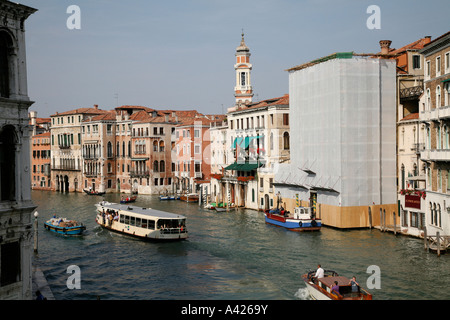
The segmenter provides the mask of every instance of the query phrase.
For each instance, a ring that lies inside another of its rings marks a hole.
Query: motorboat
[[[85,229],[86,231],[86,226],[74,220],[70,220],[66,218],[63,218],[54,216],[43,224],[45,229],[59,234],[70,235],[78,235],[82,234]]]
[[[314,214],[311,213],[311,208],[307,207],[297,207],[294,209],[294,213],[281,209],[265,210],[265,221],[266,223],[285,228],[292,231],[319,231],[321,228],[321,219],[316,218]]]
[[[310,271],[302,276],[310,295],[314,300],[372,300],[372,295],[366,290],[355,284],[356,291],[352,290],[351,280],[347,277],[338,275],[338,273],[332,270],[324,270],[324,277],[320,278],[314,278],[315,271]],[[337,281],[338,292],[332,289],[335,284]]]

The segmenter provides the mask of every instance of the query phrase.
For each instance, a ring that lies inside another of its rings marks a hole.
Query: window
[[[420,63],[420,55],[413,55],[412,57],[413,61],[412,59],[413,65],[413,69],[419,69],[421,68]]]
[[[288,113],[284,113],[283,116],[283,125],[284,125],[288,126],[289,124],[289,115]]]
[[[10,94],[10,87],[12,78],[10,80],[11,70],[10,57],[12,53],[12,40],[10,36],[5,32],[0,32],[0,97],[9,98]]]
[[[441,70],[441,58],[440,56],[436,58],[436,76],[440,76]]]
[[[246,76],[245,72],[241,72],[241,86],[245,86],[246,84]]]
[[[194,138],[199,138],[200,136],[200,130],[199,129],[195,129],[194,132]]]
[[[0,287],[15,283],[19,281],[21,276],[20,255],[20,245],[18,241],[15,242],[7,243],[1,245],[0,250],[1,261],[0,270]]]
[[[284,150],[289,150],[290,148],[290,144],[289,133],[287,132],[286,131],[283,135]]]
[[[16,136],[14,127],[10,125],[6,125],[0,132],[0,155],[1,159],[0,164],[0,201],[11,200],[15,200],[15,191],[16,187],[15,182],[15,152]]]
[[[200,154],[201,152],[200,148],[201,149],[199,144],[195,144],[194,147],[194,154]]]
[[[426,66],[426,76],[429,78],[431,74],[431,68],[430,61],[427,61],[426,64],[427,68]]]

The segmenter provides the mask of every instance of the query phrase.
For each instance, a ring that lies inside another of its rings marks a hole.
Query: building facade
[[[28,96],[24,24],[26,20],[36,9],[7,1],[0,1],[0,8],[0,71],[0,300],[29,300],[33,298],[32,287],[32,258],[33,250],[32,241],[33,237],[32,214],[36,207],[31,201],[30,160],[30,138],[31,132],[28,119],[28,109],[33,103]]]
[[[66,192],[82,192],[83,171],[83,163],[84,163],[82,150],[82,123],[87,119],[106,112],[106,111],[99,109],[97,105],[92,108],[81,108],[51,115],[51,153],[52,157],[51,172],[52,189],[57,191]]]
[[[352,52],[346,53],[336,53],[289,69],[289,100],[290,122],[299,124],[290,128],[291,135],[295,140],[290,149],[290,165],[281,164],[275,179],[276,191],[279,191],[286,208],[291,211],[298,205],[309,206],[320,217],[325,225],[341,228],[355,228],[373,226],[380,217],[379,212],[385,216],[387,222],[392,221],[397,212],[396,179],[396,60],[386,59],[389,55],[382,49],[382,55],[359,55]]]
[[[425,173],[426,180],[424,189],[408,190],[400,197],[402,209],[402,223],[412,232],[413,228],[417,229],[418,235],[423,235],[421,226],[427,228],[428,235],[434,235],[438,232],[446,235],[450,234],[450,223],[448,217],[450,209],[450,118],[450,32],[435,39],[423,47],[419,52],[424,58],[425,73],[424,80],[424,91],[421,101],[421,107],[419,118],[421,125],[424,125],[424,149],[420,154],[421,161],[426,164]]]
[[[51,138],[50,131],[43,133],[31,136],[31,147],[32,151],[31,156],[31,186],[33,190],[51,190]]]

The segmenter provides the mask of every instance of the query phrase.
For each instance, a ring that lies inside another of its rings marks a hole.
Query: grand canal
[[[41,268],[57,300],[90,300],[99,299],[142,300],[146,299],[181,300],[186,299],[273,300],[297,300],[310,299],[301,278],[302,274],[320,264],[326,269],[332,269],[343,275],[350,276],[354,275],[364,288],[371,275],[366,268],[374,265],[380,268],[380,288],[371,290],[376,300],[394,299],[399,300],[419,299],[438,300],[450,298],[450,257],[448,253],[438,257],[423,250],[423,240],[372,230],[359,230],[343,231],[324,227],[320,233],[295,233],[265,224],[263,213],[250,210],[239,210],[221,213],[204,209],[195,204],[176,201],[159,201],[157,196],[139,195],[136,205],[158,209],[185,215],[190,236],[186,241],[171,243],[144,242],[104,230],[95,223],[95,204],[104,197],[41,191],[32,191],[32,197],[39,213],[39,248],[33,263]],[[84,236],[66,237],[44,230],[42,223],[54,215],[80,220],[88,227]],[[81,275],[81,289],[68,289],[67,281],[71,274],[66,272],[70,265],[79,266]],[[120,194],[106,194],[104,200],[115,202],[120,200]]]

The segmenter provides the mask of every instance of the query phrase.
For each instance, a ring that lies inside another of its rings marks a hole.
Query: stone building
[[[83,166],[82,141],[82,125],[84,120],[108,112],[100,109],[95,105],[91,108],[80,108],[51,115],[51,153],[52,159],[51,168],[51,172],[52,189],[57,191],[66,192],[82,192],[82,188],[83,174],[82,170]]]
[[[420,122],[425,126],[424,135],[425,146],[420,154],[420,158],[426,165],[425,171],[426,181],[424,190],[414,190],[412,194],[408,194],[408,198],[405,196],[401,203],[403,208],[403,219],[409,223],[409,227],[425,226],[429,235],[433,235],[439,232],[446,235],[450,235],[450,222],[448,218],[450,211],[450,32],[447,32],[424,46],[419,52],[424,58],[425,71],[424,80],[424,91],[419,116]]]
[[[28,98],[25,40],[25,20],[37,10],[23,5],[6,1],[0,1],[0,71],[0,300],[16,299],[21,300],[28,300],[33,298],[32,287],[32,270],[31,266],[33,250],[32,243],[33,235],[32,214],[36,207],[31,200],[30,163],[30,128],[28,118],[28,108],[34,103]]]
[[[110,192],[115,191],[115,169],[116,171],[114,152],[116,127],[115,122],[115,112],[112,111],[86,118],[82,123],[81,132],[82,154],[83,163],[82,172],[82,189],[102,192]]]

